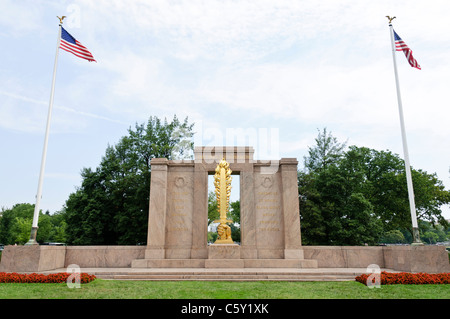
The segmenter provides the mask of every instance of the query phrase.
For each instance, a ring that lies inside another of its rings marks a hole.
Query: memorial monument
[[[151,161],[152,172],[150,192],[148,239],[144,259],[137,259],[132,262],[132,267],[294,267],[317,267],[317,261],[309,259],[304,260],[301,242],[297,179],[297,160],[293,158],[265,161],[253,159],[255,149],[247,147],[196,147],[194,160],[176,161],[158,158]],[[240,174],[241,244],[233,244],[226,214],[228,208],[232,174]],[[208,175],[214,174],[217,199],[220,211],[219,238],[214,244],[207,246],[207,211]]]
[[[126,269],[132,267],[144,272],[146,268],[160,268],[165,275],[165,268],[195,268],[212,268],[220,274],[225,273],[222,268],[254,268],[255,272],[268,268],[320,268],[364,269],[373,263],[383,268],[414,272],[448,272],[450,268],[447,251],[441,246],[302,246],[301,241],[297,177],[297,160],[293,158],[282,158],[278,160],[253,160],[254,152],[253,147],[195,147],[193,160],[168,160],[164,158],[156,158],[151,160],[151,181],[147,246],[47,246],[43,245],[19,246],[5,246],[0,265],[0,271],[17,272],[35,272],[56,270],[75,263],[83,268],[119,268]],[[226,215],[229,203],[229,194],[233,175],[239,175],[241,244],[233,243],[227,223],[231,222]],[[207,239],[208,207],[208,175],[215,175],[216,196],[219,206],[219,238],[215,243],[208,245]],[[135,269],[129,275],[135,275]],[[173,274],[172,269],[167,272]]]

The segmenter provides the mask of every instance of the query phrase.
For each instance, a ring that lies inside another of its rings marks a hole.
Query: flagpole
[[[51,119],[53,106],[54,94],[55,83],[57,67],[59,50],[61,35],[61,29],[62,21],[63,17],[60,21],[58,33],[58,37],[56,49],[56,53],[55,57],[53,74],[51,91],[49,105],[46,129],[44,143],[42,155],[40,171],[38,186],[36,198],[36,202],[34,210],[33,221],[29,240],[25,245],[38,245],[36,239],[38,227],[38,221],[39,217],[40,205],[42,194],[42,188],[46,162],[48,142],[50,126]]]
[[[396,59],[396,52],[393,27],[391,22],[395,17],[392,18],[388,17],[389,21],[391,43],[394,69],[396,85],[398,105],[399,114],[401,130],[403,147],[405,166],[406,175],[411,217],[412,222],[413,238],[413,245],[422,245],[420,238],[419,230],[417,220],[415,203],[413,186],[411,172],[407,142],[403,111],[399,82]]]

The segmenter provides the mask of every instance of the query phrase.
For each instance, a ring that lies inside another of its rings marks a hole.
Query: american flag
[[[96,61],[93,56],[88,50],[85,46],[84,46],[72,36],[61,26],[61,31],[60,48],[75,55],[76,56],[85,59],[89,61]]]
[[[406,44],[398,35],[394,30],[395,43],[396,47],[396,51],[403,51],[406,57],[406,58],[411,66],[416,68],[420,70],[421,68],[420,66],[414,58],[412,54],[412,51]]]

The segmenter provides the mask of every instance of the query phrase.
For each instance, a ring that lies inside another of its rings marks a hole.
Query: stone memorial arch
[[[247,147],[195,147],[194,152],[194,160],[168,160],[164,158],[152,159],[151,164],[152,169],[151,180],[147,246],[144,259],[137,259],[132,262],[132,267],[296,267],[317,267],[316,260],[304,260],[301,242],[297,176],[297,160],[293,158],[266,161],[253,159],[255,149]],[[218,164],[223,158],[228,162],[233,174],[239,174],[241,234],[241,245],[208,245],[207,239],[208,205],[208,175],[213,174]]]

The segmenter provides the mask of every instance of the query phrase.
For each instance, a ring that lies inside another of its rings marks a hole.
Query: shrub
[[[47,275],[34,273],[28,274],[12,273],[0,272],[0,283],[62,283],[66,282],[68,278],[73,274],[70,273],[56,273]],[[90,275],[86,273],[80,273],[80,283],[88,283],[96,279],[95,275]]]
[[[436,274],[420,273],[413,273],[403,272],[397,273],[381,272],[380,277],[380,281],[381,285],[400,284],[450,284],[450,273],[440,273]],[[366,285],[367,285],[367,279],[371,274],[363,274],[356,277],[355,280]]]

